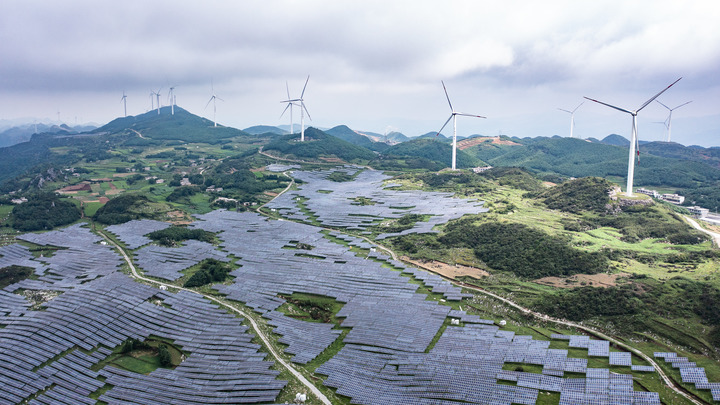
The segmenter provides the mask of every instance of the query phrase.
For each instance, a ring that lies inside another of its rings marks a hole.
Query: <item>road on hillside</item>
[[[696,229],[709,235],[712,239],[715,246],[720,248],[720,234],[715,232],[710,231],[704,228],[700,225],[699,226],[698,222],[691,218],[687,216],[684,216],[685,220],[692,226]]]

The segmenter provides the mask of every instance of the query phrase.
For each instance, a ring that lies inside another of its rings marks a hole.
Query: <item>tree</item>
[[[160,362],[161,366],[166,367],[168,367],[172,365],[172,358],[168,349],[166,345],[162,344],[158,346],[158,355]]]

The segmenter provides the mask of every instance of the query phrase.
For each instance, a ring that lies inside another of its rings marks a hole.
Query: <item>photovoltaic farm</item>
[[[656,373],[656,369],[627,352],[615,350],[608,341],[580,334],[554,334],[548,338],[519,334],[488,316],[468,313],[466,303],[473,294],[439,276],[396,260],[365,238],[376,224],[415,213],[426,219],[401,232],[433,233],[435,226],[466,215],[487,213],[482,201],[458,198],[451,193],[397,190],[382,173],[346,166],[331,170],[294,171],[292,177],[303,181],[265,206],[285,219],[276,219],[253,212],[217,210],[197,216],[189,228],[215,233],[216,244],[187,239],[174,248],[155,245],[147,235],[170,226],[161,221],[137,220],[104,229],[121,243],[140,273],[163,282],[139,282],[130,275],[122,255],[100,235],[82,223],[54,231],[20,235],[18,243],[0,247],[0,268],[12,265],[32,268],[32,276],[1,289],[0,293],[0,404],[136,404],[201,404],[276,403],[290,383],[282,365],[271,356],[244,319],[201,294],[173,284],[186,271],[211,258],[234,266],[226,281],[209,286],[213,295],[253,313],[272,333],[274,342],[298,369],[307,366],[320,386],[350,404],[536,404],[542,395],[553,394],[559,404],[661,404],[660,395],[635,384],[635,375]],[[131,339],[143,342],[159,341],[177,349],[177,364],[140,373],[111,361]],[[673,353],[656,353],[655,357],[681,371],[683,381],[712,392],[714,400],[720,399],[720,385],[707,380],[704,369]],[[286,309],[293,304],[301,308],[305,299],[330,303],[322,316],[305,319]],[[330,180],[331,173],[342,173],[352,180],[340,182]],[[49,256],[32,255],[37,248],[53,249]],[[46,295],[39,303],[26,293],[35,291]],[[364,205],[355,204],[360,197],[373,203]],[[594,367],[592,361],[601,361],[607,367]],[[376,234],[381,240],[395,233]]]

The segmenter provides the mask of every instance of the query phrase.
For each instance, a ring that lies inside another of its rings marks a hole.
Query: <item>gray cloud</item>
[[[262,123],[277,124],[286,79],[297,92],[309,73],[308,107],[319,125],[351,124],[360,129],[380,131],[390,124],[411,135],[430,131],[442,121],[447,109],[439,82],[445,80],[456,103],[489,115],[487,122],[462,124],[459,133],[514,131],[516,135],[552,135],[566,131],[565,117],[554,115],[555,107],[573,105],[585,95],[631,105],[641,102],[677,77],[686,76],[666,97],[679,100],[694,99],[693,108],[683,112],[685,119],[697,118],[699,125],[687,125],[695,133],[718,133],[718,119],[707,118],[718,114],[720,89],[720,32],[715,28],[720,9],[698,2],[654,1],[626,2],[613,0],[589,3],[568,1],[526,2],[453,1],[335,2],[327,0],[222,2],[156,1],[99,2],[74,0],[63,2],[24,1],[3,3],[0,19],[0,117],[27,116],[53,116],[58,109],[99,122],[110,120],[119,113],[116,100],[124,89],[131,97],[133,114],[149,109],[148,92],[161,86],[177,85],[179,104],[202,115],[211,80],[226,102],[217,108],[219,121],[241,127]],[[589,124],[585,136],[604,136],[610,128],[601,123],[623,118],[597,108],[589,108],[576,118]],[[664,111],[647,108],[648,119],[661,119]]]

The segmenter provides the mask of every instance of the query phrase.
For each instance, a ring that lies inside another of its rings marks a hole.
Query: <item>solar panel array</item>
[[[107,403],[272,403],[287,382],[276,379],[278,371],[271,369],[273,362],[267,361],[240,320],[198,295],[186,292],[174,294],[137,283],[116,270],[121,258],[111,249],[98,243],[100,239],[86,228],[74,226],[58,231],[24,235],[20,238],[36,243],[67,248],[40,260],[30,259],[27,250],[16,246],[2,250],[4,263],[37,265],[41,280],[24,280],[0,291],[0,377],[0,404],[12,404],[27,400],[30,404],[61,403],[74,404],[97,403],[88,396],[108,383],[113,386],[99,398]],[[143,340],[151,335],[171,339],[190,354],[176,369],[158,369],[146,376],[107,366],[96,372],[89,368],[108,356],[110,349],[131,337]],[[44,311],[31,311],[24,297],[11,293],[20,286],[52,287],[65,292],[46,303]]]
[[[150,233],[168,228],[172,225],[170,223],[145,219],[133,220],[122,224],[109,226],[105,229],[114,234],[130,249],[136,249],[153,241],[145,236]]]
[[[37,262],[41,264],[36,270],[37,279],[26,279],[13,285],[13,289],[66,291],[74,288],[78,285],[114,273],[123,262],[110,246],[101,245],[102,238],[92,233],[80,223],[57,231],[35,234],[26,234],[18,236],[18,239],[44,246],[52,246],[65,248],[56,251],[52,256],[40,258]]]
[[[298,201],[300,198],[316,220],[326,226],[363,230],[385,218],[396,219],[408,214],[422,214],[433,215],[428,222],[418,222],[410,229],[396,233],[388,233],[377,236],[380,239],[401,234],[434,232],[432,227],[467,214],[475,214],[488,211],[481,201],[455,198],[453,193],[410,190],[395,190],[383,187],[383,182],[391,178],[379,172],[366,170],[360,172],[351,182],[337,182],[326,179],[332,172],[340,171],[353,175],[359,168],[347,166],[323,171],[295,171],[292,176],[303,181],[296,190],[288,191],[265,206],[274,209],[288,218],[309,221],[310,217],[302,211]],[[353,200],[359,197],[371,199],[374,205],[360,205]],[[332,191],[329,195],[323,191]]]
[[[720,383],[712,383],[708,381],[704,367],[697,367],[695,363],[690,361],[685,357],[678,357],[676,353],[672,352],[655,352],[654,357],[659,358],[663,358],[667,363],[671,363],[673,368],[678,368],[680,372],[682,382],[695,384],[696,389],[710,390],[714,401],[720,401]]]
[[[297,169],[301,167],[302,166],[296,165],[295,165],[273,164],[271,164],[266,166],[266,170],[273,172],[283,172],[288,170]]]
[[[232,272],[233,282],[213,286],[229,299],[241,301],[266,318],[293,361],[302,364],[313,360],[339,338],[342,332],[331,324],[304,322],[277,311],[285,302],[283,296],[301,293],[331,297],[344,305],[335,316],[349,332],[344,336],[342,349],[316,370],[327,377],[324,384],[351,398],[351,403],[416,404],[472,403],[535,404],[540,391],[560,392],[560,404],[660,404],[658,393],[633,392],[632,376],[587,367],[588,359],[570,358],[567,350],[550,349],[550,343],[502,329],[489,320],[451,308],[418,293],[415,279],[447,300],[460,300],[465,296],[459,289],[440,277],[404,265],[373,249],[367,256],[355,254],[347,245],[368,250],[373,246],[361,239],[335,232],[328,232],[345,243],[337,243],[316,227],[285,221],[272,221],[255,214],[218,210],[201,216],[190,226],[218,233],[222,250],[193,240],[180,248],[143,247],[134,253],[147,272],[176,278],[178,268],[207,255],[224,258],[232,254],[242,266]],[[0,291],[0,354],[0,404],[21,402],[35,396],[29,403],[95,403],[88,396],[107,384],[112,386],[98,398],[109,403],[273,403],[286,382],[281,381],[240,320],[198,295],[187,292],[171,293],[137,283],[117,271],[121,258],[87,229],[77,226],[58,231],[23,236],[36,243],[66,247],[40,262],[25,248],[12,247],[1,251],[0,263],[30,263],[41,279],[23,281]],[[96,372],[89,368],[108,356],[111,349],[130,337],[144,339],[152,335],[170,339],[191,354],[176,369],[158,369],[145,376],[107,365]],[[587,349],[589,355],[607,357],[611,363],[630,364],[628,353],[609,352],[609,342],[572,335],[552,335],[552,339],[567,339],[569,346]],[[26,299],[13,293],[20,285],[49,287],[64,293],[48,302],[44,311],[29,311]],[[114,229],[135,247],[152,224]],[[542,373],[502,370],[507,364],[541,365]],[[309,202],[349,191],[306,183],[307,189],[333,189],[333,194],[316,193]],[[373,196],[358,194],[395,207],[404,205],[380,193]],[[460,320],[462,326],[447,326],[431,349],[430,345],[449,317]],[[685,371],[687,378],[701,379],[698,371]],[[568,372],[584,374],[586,378],[566,378]],[[696,386],[717,389],[705,380]],[[378,177],[363,170],[358,176]],[[674,355],[676,364],[689,364]],[[339,215],[333,218],[343,222],[347,216]],[[399,216],[409,212],[393,208]]]
[[[33,403],[96,403],[86,397],[106,383],[114,386],[99,398],[109,403],[127,402],[160,403],[176,402],[191,403],[252,403],[273,401],[286,382],[275,380],[278,372],[270,369],[273,363],[264,360],[265,354],[257,352],[260,346],[251,342],[252,337],[237,319],[196,294],[184,292],[173,294],[136,283],[120,272],[83,285],[48,302],[46,311],[28,311],[22,316],[1,320],[7,326],[0,330],[0,379],[4,387],[13,387],[0,399],[0,403],[16,403],[38,394]],[[147,375],[128,372],[108,365],[96,373],[89,368],[110,353],[98,349],[104,347],[114,347],[130,337],[144,339],[151,335],[172,339],[191,355],[176,369],[158,369]],[[163,305],[154,304],[151,300],[159,300]],[[90,355],[75,348],[90,351]]]
[[[135,252],[135,260],[138,266],[145,270],[146,274],[152,276],[172,281],[177,279],[183,276],[182,271],[207,259],[214,259],[226,262],[231,261],[227,257],[227,253],[217,250],[216,247],[209,243],[195,240],[188,240],[178,247],[167,247],[151,245],[142,248]]]

